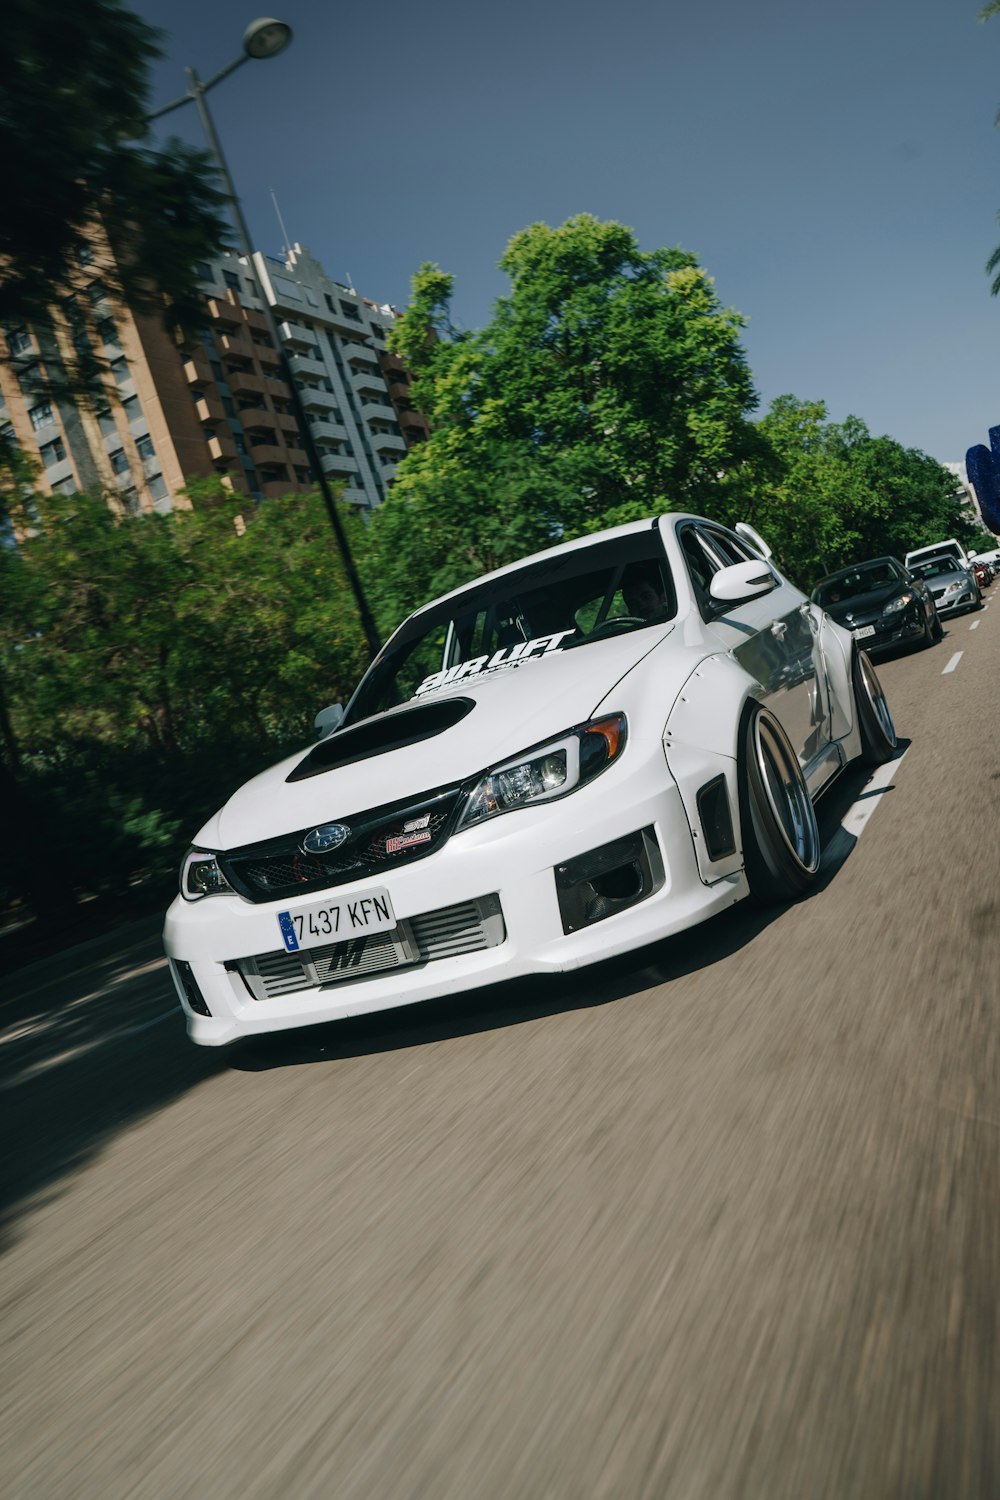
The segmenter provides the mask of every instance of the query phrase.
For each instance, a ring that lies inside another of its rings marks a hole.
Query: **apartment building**
[[[41,464],[40,483],[46,490],[71,492],[98,487],[119,498],[124,513],[169,509],[186,479],[213,472],[203,437],[192,407],[176,345],[159,320],[126,308],[112,299],[105,280],[109,252],[97,249],[82,261],[77,293],[52,310],[51,323],[36,327],[9,327],[5,333],[7,359],[0,360],[0,434]],[[91,361],[96,372],[90,398],[69,395],[65,390],[68,367]]]
[[[297,385],[324,472],[367,514],[383,501],[400,455],[427,435],[427,423],[409,401],[409,372],[386,348],[385,335],[398,313],[390,304],[377,304],[327,277],[319,264],[298,245],[281,261],[258,253],[252,265],[236,254],[221,255],[199,267],[205,300],[203,324],[180,345],[157,320],[111,302],[103,277],[100,253],[81,270],[81,290],[66,306],[54,308],[51,327],[7,329],[8,360],[0,363],[0,432],[41,462],[43,486],[54,491],[98,487],[118,496],[127,514],[188,503],[178,492],[190,480],[218,474],[233,491],[258,500],[311,487],[310,462],[303,448],[281,357],[271,341],[262,298],[266,296],[277,318],[291,377]],[[91,400],[51,394],[72,354],[98,354],[104,367]]]

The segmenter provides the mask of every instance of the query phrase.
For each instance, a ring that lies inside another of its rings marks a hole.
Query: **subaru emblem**
[[[337,824],[319,826],[309,832],[302,841],[302,848],[305,853],[319,854],[327,852],[338,847],[346,841],[350,835],[350,830],[348,826]]]

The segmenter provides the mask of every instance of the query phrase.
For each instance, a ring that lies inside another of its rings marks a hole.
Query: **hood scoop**
[[[476,706],[473,699],[458,697],[424,704],[397,712],[336,732],[315,746],[286,778],[286,782],[293,783],[367,758],[415,744],[435,736],[459,723]]]

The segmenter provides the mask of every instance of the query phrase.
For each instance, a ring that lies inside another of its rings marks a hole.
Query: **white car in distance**
[[[167,914],[164,942],[192,1040],[211,1045],[466,991],[514,976],[571,970],[682,931],[751,894],[764,901],[788,899],[809,888],[821,863],[813,799],[850,760],[888,760],[897,741],[876,672],[852,636],[781,575],[756,533],[681,514],[669,514],[566,543],[497,571],[421,608],[399,627],[362,680],[344,712],[326,710],[320,742],[252,779],[202,828],[182,865],[180,893]]]

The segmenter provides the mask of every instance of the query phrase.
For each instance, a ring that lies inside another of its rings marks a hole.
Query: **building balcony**
[[[264,378],[251,372],[239,371],[229,371],[227,375],[227,382],[234,395],[254,395],[263,396],[266,389]]]
[[[231,434],[227,432],[223,434],[218,434],[208,439],[207,444],[208,450],[213,459],[217,461],[231,461],[236,459],[238,455],[235,443]]]
[[[345,359],[354,369],[367,368],[378,370],[379,366],[377,355],[375,351],[362,343],[344,343],[341,351]]]
[[[367,423],[379,421],[395,424],[397,420],[396,410],[391,406],[383,403],[376,402],[369,404],[363,404],[362,415]]]
[[[330,421],[321,420],[310,424],[310,430],[315,442],[319,443],[326,442],[343,442],[348,440],[348,434],[346,429],[343,425]]]
[[[233,328],[242,328],[244,321],[243,309],[235,303],[225,299],[211,297],[206,300],[210,316],[213,320]]]
[[[334,392],[314,387],[299,387],[300,401],[306,410],[325,412],[339,410],[339,404],[338,399]]]
[[[289,456],[288,451],[282,446],[266,439],[255,440],[250,436],[247,441],[251,456],[255,465],[259,468],[271,465],[285,465]]]
[[[350,316],[338,310],[334,311],[327,309],[321,313],[325,323],[332,325],[336,333],[342,338],[356,341],[367,333],[366,326],[360,316]]]
[[[269,334],[269,328],[268,321],[264,313],[251,307],[242,308],[245,324],[251,330]]]
[[[329,475],[345,477],[358,474],[358,463],[356,459],[347,455],[327,453],[321,455],[320,460],[324,472]]]
[[[378,453],[390,453],[403,454],[406,450],[406,442],[401,435],[394,433],[375,433],[370,436],[371,445]]]
[[[382,480],[386,484],[390,484],[396,476],[397,471],[397,467],[395,463],[390,463],[382,467],[380,471]]]
[[[289,359],[289,366],[293,376],[300,379],[321,379],[326,378],[327,374],[326,366],[319,360],[299,354],[292,354]]]
[[[241,329],[233,332],[222,332],[217,335],[217,340],[220,348],[224,354],[242,359],[248,359],[252,356],[253,348],[251,342]]]
[[[261,482],[260,489],[264,498],[282,498],[294,492],[295,485],[286,479],[268,479]]]
[[[214,378],[209,360],[202,350],[198,349],[194,351],[184,360],[183,369],[187,382],[192,385],[213,384]]]
[[[300,432],[297,418],[291,412],[276,414],[275,420],[279,430],[286,436],[286,440],[299,440]]]
[[[351,371],[349,378],[351,385],[356,392],[369,392],[380,395],[384,403],[386,396],[386,386],[379,371],[361,369],[356,371]]]
[[[288,384],[284,379],[265,376],[264,381],[264,391],[274,399],[286,404],[290,399],[290,392]]]
[[[307,351],[316,346],[316,336],[314,332],[293,321],[284,321],[279,324],[279,331],[283,340],[291,349]]]
[[[200,422],[208,424],[212,424],[225,420],[225,413],[220,399],[213,391],[200,396],[195,404],[195,410]]]

